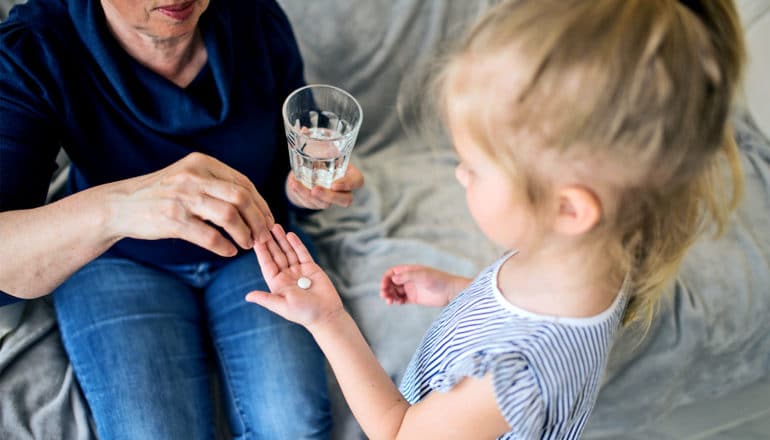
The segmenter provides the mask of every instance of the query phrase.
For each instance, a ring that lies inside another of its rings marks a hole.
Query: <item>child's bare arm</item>
[[[423,439],[430,438],[453,439],[496,439],[511,429],[498,408],[495,398],[491,377],[488,375],[480,379],[466,378],[447,393],[433,392],[416,405],[409,406],[380,365],[350,315],[344,312],[309,328],[328,360],[351,410],[369,439]]]
[[[403,397],[381,366],[352,318],[345,310],[338,294],[328,277],[315,263],[297,236],[293,234],[286,235],[280,225],[275,225],[272,230],[275,239],[262,243],[255,243],[255,250],[266,281],[272,293],[262,292],[250,292],[247,299],[306,327],[314,337],[330,363],[351,410],[369,438],[377,439],[472,438],[497,438],[510,429],[497,406],[490,377],[479,379],[467,378],[447,393],[433,392],[417,405],[411,406]]]
[[[467,278],[454,275],[425,266],[419,265],[399,265],[391,268],[385,273],[381,281],[380,296],[389,304],[416,304],[441,307],[447,304],[461,291],[470,284],[471,280]]]

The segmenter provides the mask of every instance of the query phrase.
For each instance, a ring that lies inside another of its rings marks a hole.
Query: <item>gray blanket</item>
[[[481,11],[487,1],[408,0],[328,1],[279,0],[293,22],[305,60],[308,81],[338,84],[360,98],[365,114],[359,145],[354,152],[354,162],[364,171],[367,181],[350,209],[331,209],[310,218],[305,226],[318,244],[321,262],[328,270],[387,372],[397,382],[413,351],[438,310],[414,307],[385,306],[376,295],[381,275],[390,265],[409,262],[426,264],[470,276],[497,257],[501,250],[490,245],[476,228],[466,210],[463,192],[453,179],[454,154],[442,138],[424,139],[411,134],[409,118],[399,121],[398,96],[407,107],[419,95],[413,79],[421,64]],[[699,399],[727,393],[768,374],[770,367],[770,229],[770,147],[739,117],[739,135],[747,177],[746,198],[729,232],[717,242],[702,240],[688,256],[678,282],[645,340],[639,341],[633,333],[624,334],[614,348],[605,382],[585,437],[591,438],[663,438],[648,432],[656,419],[671,409]],[[20,326],[0,342],[0,439],[93,438],[84,404],[62,350],[51,309],[45,301],[33,301],[28,306]],[[354,439],[361,433],[332,382],[337,439]]]
[[[54,313],[49,303],[43,299],[29,302],[24,307],[20,324],[11,332],[0,338],[0,439],[9,440],[61,439],[84,440],[95,438],[87,406],[74,379],[74,375],[62,347]]]

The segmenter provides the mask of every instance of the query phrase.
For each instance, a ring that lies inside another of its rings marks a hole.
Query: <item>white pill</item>
[[[297,286],[303,289],[308,289],[311,285],[311,280],[305,277],[302,277],[297,280]]]

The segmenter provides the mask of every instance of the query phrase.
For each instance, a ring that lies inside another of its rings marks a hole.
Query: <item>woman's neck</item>
[[[192,32],[166,39],[162,39],[144,34],[123,22],[108,2],[102,2],[109,29],[126,52],[146,67],[171,81],[180,87],[185,87],[190,84],[200,71],[207,61],[207,54],[204,42],[198,27]]]
[[[546,315],[578,318],[595,316],[610,307],[622,285],[624,274],[618,274],[616,266],[607,257],[603,246],[597,245],[591,248],[563,245],[550,247],[535,254],[528,255],[526,251],[516,254],[503,263],[498,276],[498,285],[504,297],[513,305],[531,312]]]

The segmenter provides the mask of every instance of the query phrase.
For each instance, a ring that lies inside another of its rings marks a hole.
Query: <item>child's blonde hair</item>
[[[589,161],[585,181],[605,183],[611,196],[602,200],[603,217],[590,238],[605,240],[608,254],[619,262],[618,273],[629,274],[632,288],[625,323],[638,319],[649,324],[664,286],[672,280],[686,251],[711,218],[720,233],[743,188],[739,161],[728,118],[744,62],[743,38],[735,6],[731,0],[676,1],[672,0],[510,0],[495,6],[477,23],[450,58],[437,83],[444,112],[451,106],[467,107],[461,117],[482,149],[512,172],[512,176],[525,190],[532,207],[537,208],[549,190],[537,166],[521,166],[537,160],[521,141],[523,132],[527,141],[557,153],[564,163]],[[733,182],[725,188],[722,174],[728,170]],[[478,97],[474,105],[466,105],[472,96]],[[467,78],[458,86],[458,75]]]

